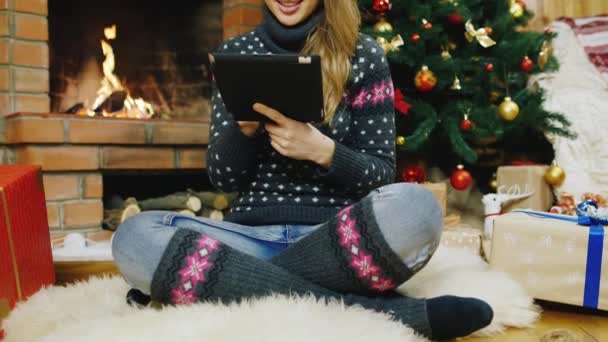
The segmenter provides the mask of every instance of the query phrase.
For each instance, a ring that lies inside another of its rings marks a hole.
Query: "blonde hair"
[[[302,52],[308,54],[317,54],[321,56],[322,64],[325,120],[326,124],[330,123],[342,99],[351,70],[351,60],[354,54],[358,39],[361,22],[361,17],[357,0],[324,0],[324,18],[317,28],[308,38]]]

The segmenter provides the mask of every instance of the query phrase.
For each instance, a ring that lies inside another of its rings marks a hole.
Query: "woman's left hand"
[[[270,119],[273,122],[265,123],[265,129],[269,135],[271,144],[274,149],[283,156],[298,160],[310,160],[326,168],[330,168],[335,148],[335,142],[310,124],[304,123],[288,118],[276,110],[257,102],[252,109]]]

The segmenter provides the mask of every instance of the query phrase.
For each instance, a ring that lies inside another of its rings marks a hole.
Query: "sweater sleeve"
[[[212,83],[212,116],[209,137],[210,135],[207,157],[207,164],[208,174],[211,182],[216,188],[226,192],[241,191],[253,176],[257,163],[257,158],[259,141],[259,137],[248,137],[242,133],[237,122],[233,119],[233,115],[227,111],[221,96],[214,81]]]
[[[353,189],[358,193],[367,193],[376,188],[394,182],[395,176],[395,129],[394,106],[394,90],[389,68],[384,52],[371,38],[363,36],[362,42],[358,47],[358,52],[353,64],[353,83],[349,90],[349,99],[352,116],[352,122],[349,136],[341,143],[335,140],[335,150],[331,166],[328,170],[319,169],[319,174],[335,183],[341,184]]]

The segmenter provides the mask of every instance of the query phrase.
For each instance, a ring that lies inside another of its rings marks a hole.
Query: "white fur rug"
[[[186,307],[138,310],[125,304],[125,296],[128,286],[120,277],[94,279],[67,287],[53,287],[42,290],[23,303],[19,304],[3,324],[6,334],[6,342],[20,342],[39,341],[50,342],[89,341],[93,342],[122,341],[249,341],[279,342],[288,341],[350,342],[380,340],[387,342],[426,341],[404,325],[390,320],[388,316],[353,307],[347,308],[337,302],[326,305],[309,298],[274,297],[230,306],[203,303]],[[440,247],[428,266],[411,280],[401,290],[418,297],[430,297],[447,294],[477,297],[485,300],[494,308],[495,318],[491,326],[478,333],[482,335],[494,334],[502,331],[507,327],[529,327],[539,317],[539,310],[521,287],[505,274],[490,270],[482,259],[463,250]]]

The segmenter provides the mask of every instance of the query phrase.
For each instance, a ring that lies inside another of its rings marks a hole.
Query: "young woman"
[[[480,300],[447,296],[430,299],[415,299],[398,295],[393,291],[424,266],[438,246],[442,227],[442,211],[433,196],[421,187],[409,184],[393,184],[395,169],[395,136],[393,86],[384,52],[370,37],[359,34],[360,16],[356,0],[266,0],[264,23],[253,31],[229,40],[220,47],[221,52],[247,54],[271,54],[292,53],[321,55],[326,119],[322,125],[312,125],[291,120],[267,104],[256,104],[253,109],[270,119],[270,123],[236,122],[226,110],[219,92],[214,87],[212,121],[208,151],[208,171],[212,184],[224,191],[238,191],[241,195],[223,222],[183,216],[170,212],[145,212],[126,221],[114,235],[113,251],[116,262],[127,281],[136,289],[131,294],[145,293],[161,303],[186,304],[201,300],[218,299],[226,302],[275,293],[309,295],[321,298],[339,298],[349,305],[360,305],[371,310],[386,312],[430,338],[445,339],[467,335],[489,324],[493,314],[491,308]]]

